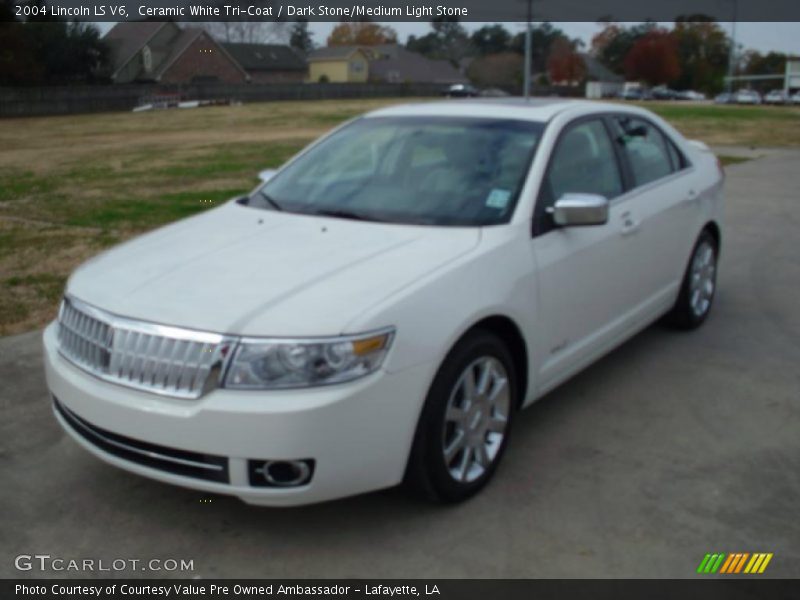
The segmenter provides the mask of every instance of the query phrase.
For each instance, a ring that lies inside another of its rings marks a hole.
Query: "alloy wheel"
[[[696,317],[703,317],[708,311],[712,301],[715,287],[716,267],[716,258],[714,248],[710,242],[704,240],[696,249],[692,262],[689,299],[692,310]]]
[[[471,483],[480,478],[496,459],[506,435],[511,405],[508,375],[502,363],[494,357],[484,356],[473,361],[460,375],[448,399],[443,428],[443,452],[445,464],[452,478],[463,483]]]

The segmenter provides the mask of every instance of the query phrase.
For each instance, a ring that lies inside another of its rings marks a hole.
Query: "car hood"
[[[372,306],[420,278],[440,268],[478,246],[481,229],[399,225],[307,216],[251,208],[232,203],[165,227],[111,249],[84,264],[69,278],[67,293],[97,307],[122,316],[202,330],[243,335],[318,336],[345,333],[347,324]]]

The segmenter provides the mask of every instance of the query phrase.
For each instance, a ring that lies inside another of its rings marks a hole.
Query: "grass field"
[[[206,209],[254,187],[258,170],[279,165],[311,140],[346,119],[373,108],[399,102],[391,99],[268,103],[207,109],[20,119],[0,121],[0,335],[21,332],[44,324],[53,314],[67,275],[81,262],[105,248],[148,229]],[[650,103],[646,105],[669,120],[686,135],[716,145],[774,146],[800,145],[800,108],[728,107]]]

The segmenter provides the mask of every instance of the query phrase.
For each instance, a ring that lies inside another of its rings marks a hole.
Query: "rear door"
[[[646,319],[656,317],[673,303],[679,287],[687,254],[691,248],[696,233],[699,207],[699,192],[694,181],[691,165],[667,135],[651,121],[634,115],[620,114],[609,118],[613,138],[623,158],[623,166],[627,172],[629,191],[618,199],[622,232],[630,241],[629,247],[635,254],[632,266],[638,274],[638,285],[634,301],[639,318]]]

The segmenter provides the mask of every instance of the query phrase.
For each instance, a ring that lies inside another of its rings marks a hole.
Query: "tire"
[[[688,330],[695,329],[704,323],[712,307],[716,289],[718,247],[717,240],[705,229],[700,235],[694,247],[685,272],[678,298],[674,306],[666,316],[666,322],[676,328]]]
[[[474,330],[461,339],[446,357],[429,390],[417,427],[404,479],[405,486],[417,494],[434,501],[452,503],[468,499],[485,486],[494,474],[507,446],[515,409],[518,405],[518,379],[509,350],[498,336],[484,330]]]

